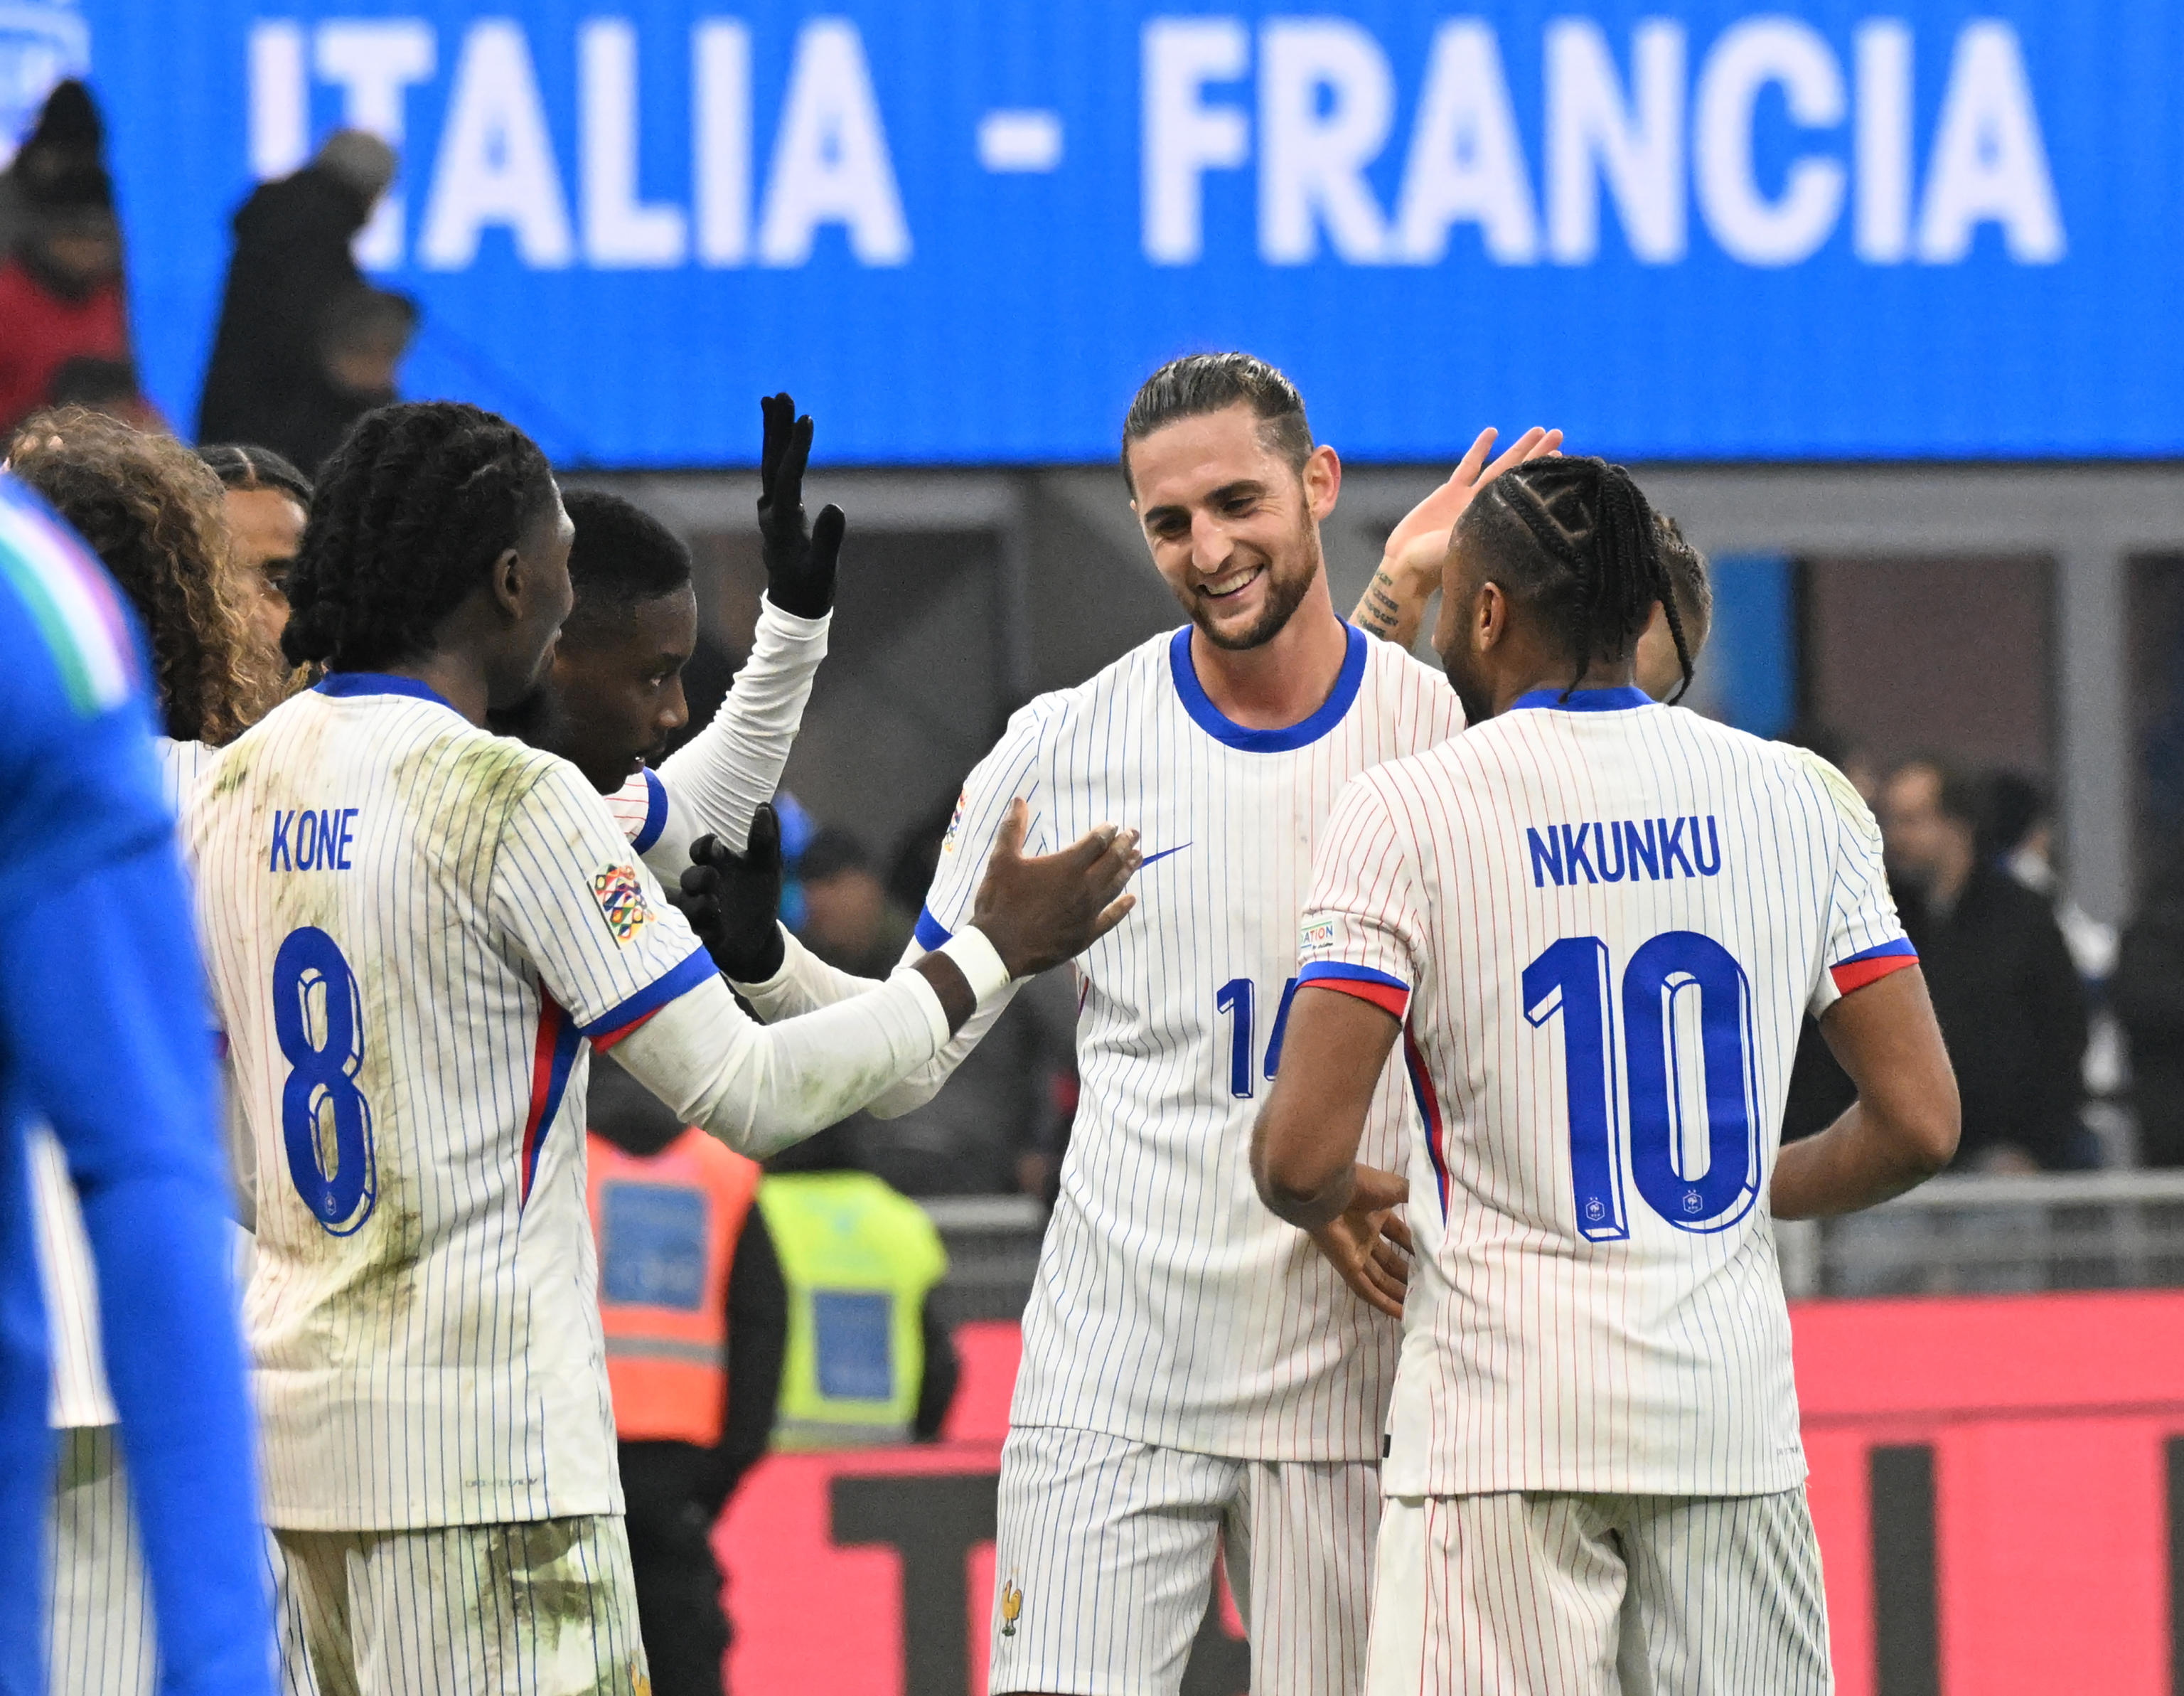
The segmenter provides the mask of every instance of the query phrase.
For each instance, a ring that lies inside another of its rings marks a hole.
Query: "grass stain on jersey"
[[[496,1624],[493,1597],[505,1596],[516,1624],[543,1643],[558,1642],[566,1632],[580,1631],[589,1636],[599,1615],[608,1610],[602,1584],[586,1574],[584,1554],[578,1547],[586,1520],[567,1518],[496,1526],[486,1543],[483,1604],[488,1628]]]

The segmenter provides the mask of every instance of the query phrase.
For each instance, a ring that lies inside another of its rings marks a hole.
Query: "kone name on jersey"
[[[1569,823],[1525,829],[1535,888],[1544,888],[1549,876],[1555,885],[1637,880],[1671,880],[1680,872],[1686,878],[1718,876],[1723,862],[1715,816],[1693,817]]]
[[[354,826],[360,808],[348,807],[273,812],[268,870],[351,869],[349,851],[354,840]]]

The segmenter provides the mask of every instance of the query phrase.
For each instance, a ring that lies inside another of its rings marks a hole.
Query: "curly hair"
[[[493,562],[556,497],[556,487],[543,452],[521,431],[496,415],[460,402],[398,403],[365,414],[322,468],[304,536],[286,583],[292,611],[281,645],[294,664],[323,661],[334,672],[381,669],[432,652],[436,628],[485,578]]]
[[[165,729],[171,737],[222,745],[240,734],[279,700],[284,686],[278,660],[253,636],[244,584],[232,561],[221,483],[196,455],[170,436],[141,431],[105,415],[71,406],[36,414],[17,430],[10,456],[13,471],[66,518],[104,563],[131,601],[148,634]]]

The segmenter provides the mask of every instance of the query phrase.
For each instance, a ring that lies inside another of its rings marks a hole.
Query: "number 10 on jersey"
[[[1718,1232],[1741,1219],[1758,1197],[1762,1163],[1752,1070],[1752,995],[1741,966],[1718,941],[1698,932],[1671,931],[1655,935],[1635,951],[1622,976],[1620,997],[1624,1080],[1617,1078],[1616,1007],[1608,946],[1597,937],[1565,937],[1528,965],[1522,979],[1525,1018],[1537,1028],[1562,1015],[1574,1191],[1579,1232],[1590,1241],[1625,1239],[1630,1234],[1624,1188],[1626,1122],[1628,1167],[1641,1198],[1667,1223],[1690,1232]]]

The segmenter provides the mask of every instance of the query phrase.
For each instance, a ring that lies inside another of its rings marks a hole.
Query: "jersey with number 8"
[[[1886,887],[1877,826],[1848,783],[1825,762],[1622,690],[1540,693],[1454,741],[1366,773],[1340,799],[1322,843],[1306,913],[1302,982],[1365,995],[1398,1015],[1422,1124],[1409,1163],[1417,1247],[1384,1477],[1388,1493],[1411,1498],[1517,1490],[1744,1496],[1792,1488],[1804,1476],[1785,1306],[1765,1197],[1802,1016],[1911,957]]]
[[[472,727],[430,690],[405,678],[341,674],[286,703],[218,756],[190,812],[203,934],[254,1169],[258,1252],[245,1310],[257,1370],[268,1522],[287,1530],[378,1531],[600,1515],[621,1509],[584,1189],[582,1105],[589,1057],[715,971],[574,767]]]

